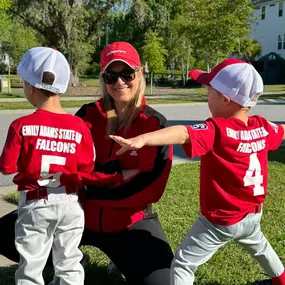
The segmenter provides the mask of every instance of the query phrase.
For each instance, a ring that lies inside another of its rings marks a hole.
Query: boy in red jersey
[[[146,146],[182,144],[185,152],[190,158],[201,155],[200,184],[200,204],[201,214],[188,233],[177,251],[172,264],[171,284],[180,285],[193,284],[195,272],[199,266],[209,260],[218,249],[232,239],[245,248],[259,263],[272,279],[272,283],[276,285],[285,285],[285,279],[284,268],[279,258],[261,231],[260,224],[262,213],[262,204],[265,200],[268,175],[268,151],[276,150],[284,138],[284,125],[276,125],[259,116],[248,116],[249,109],[255,105],[258,98],[263,92],[263,83],[261,77],[252,65],[236,59],[228,59],[218,65],[209,73],[198,70],[191,70],[190,75],[193,79],[206,86],[209,94],[208,103],[212,116],[202,124],[187,126],[175,126],[129,139],[114,136],[110,136],[122,146],[118,154],[130,149],[137,149]]]
[[[89,130],[84,122],[79,118],[69,114],[62,109],[60,102],[60,94],[65,93],[68,86],[70,75],[70,70],[68,62],[62,54],[56,50],[45,47],[35,47],[25,53],[18,67],[18,72],[24,81],[24,92],[27,100],[38,109],[32,114],[17,119],[11,123],[0,160],[0,171],[4,174],[10,174],[17,173],[13,181],[18,185],[19,201],[18,218],[15,225],[15,243],[20,256],[19,267],[15,274],[16,285],[44,285],[42,273],[51,249],[53,249],[53,262],[56,274],[64,285],[84,285],[84,271],[81,265],[82,253],[78,248],[84,228],[84,213],[78,201],[77,192],[79,185],[68,178],[79,173],[88,173],[94,170],[94,151],[92,138]]]

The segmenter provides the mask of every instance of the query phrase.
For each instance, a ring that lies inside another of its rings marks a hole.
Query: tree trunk
[[[190,64],[189,59],[191,52],[191,47],[189,44],[188,49],[188,54],[186,64],[186,80],[188,80],[190,78],[189,75]]]
[[[77,74],[77,71],[76,70],[72,70],[71,68],[70,79],[69,85],[73,87],[76,87],[79,81]]]
[[[185,85],[185,69],[184,60],[182,57],[181,61],[182,71],[182,83],[184,87]]]
[[[153,74],[151,71],[150,76],[150,95],[153,95]]]

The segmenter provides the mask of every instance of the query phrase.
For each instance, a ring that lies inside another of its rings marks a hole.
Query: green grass
[[[79,82],[87,87],[99,87],[99,79],[91,76],[83,76],[79,78]],[[20,87],[22,87],[22,81],[19,75],[15,74],[11,74],[13,75],[10,75],[11,81],[11,87],[15,88]],[[8,75],[6,75],[7,77],[8,79]]]
[[[198,199],[199,185],[199,171],[200,163],[190,163],[173,167],[167,186],[166,190],[160,202],[153,207],[159,214],[160,220],[172,247],[174,251],[182,240],[184,236],[199,215],[199,203]],[[205,264],[198,269],[196,276],[196,285],[250,285],[254,280],[261,279],[266,279],[267,277],[256,261],[251,258],[249,254],[232,242],[221,249]],[[284,195],[285,183],[284,177],[285,169],[285,148],[282,148],[277,151],[269,155],[269,182],[267,199],[264,205],[264,210],[262,222],[262,228],[264,233],[280,257],[283,262],[285,262],[285,229],[284,225],[285,215],[284,207],[285,203],[285,193]],[[96,248],[88,247],[82,247],[83,251],[89,255],[92,263],[86,267],[86,278],[85,285],[123,285],[125,283],[107,275],[106,268],[109,261],[107,257]],[[13,285],[13,269],[9,269],[0,270],[0,284]],[[52,273],[52,269],[46,269],[45,274],[46,282],[51,280]],[[9,194],[9,200],[15,201],[17,198],[14,194]]]
[[[156,104],[181,103],[202,102],[206,101],[206,99],[200,98],[170,98],[166,99],[147,99],[147,103],[150,104]],[[30,103],[26,102],[0,102],[0,110],[6,110],[27,109],[33,109],[32,105]],[[84,104],[90,103],[90,102],[94,101],[94,98],[90,97],[90,100],[74,101],[62,101],[61,104],[63,108],[73,108],[80,107]]]
[[[198,95],[191,97],[181,95],[179,98],[169,98],[153,99],[147,98],[147,104],[171,104],[188,103],[203,102],[207,102],[207,97]],[[0,102],[0,110],[6,110],[27,109],[33,109],[29,102]],[[94,101],[94,95],[90,96],[90,100],[79,100],[61,101],[62,106],[65,108],[78,108],[87,103]],[[285,94],[278,94],[274,95],[263,95],[260,100],[269,99],[285,99]],[[0,93],[0,98],[19,98],[24,97],[18,94],[11,94]],[[177,95],[176,93],[171,95]],[[70,96],[64,96],[67,98]]]
[[[283,99],[281,100],[285,99],[285,94],[274,94],[266,95],[267,94],[263,95],[260,97],[260,100],[265,99]]]
[[[79,80],[80,84],[84,85],[82,86],[91,87],[99,87],[100,85],[100,80],[97,78],[84,77],[80,77]]]
[[[10,93],[12,94],[0,92],[0,98],[22,98],[25,96],[20,94],[14,93]]]
[[[264,92],[285,92],[285,85],[283,84],[279,84],[277,85],[265,85],[264,88]]]
[[[99,81],[98,76],[83,76],[85,75],[81,76],[80,75],[79,82],[87,87],[99,87]],[[264,91],[267,92],[285,92],[285,85],[283,84],[279,84],[275,85],[265,85],[264,87]],[[20,78],[17,74],[12,74],[11,77],[11,86],[14,87],[22,87],[22,84]],[[193,88],[199,93],[194,93],[197,94],[203,94],[204,91],[201,91],[205,88],[201,88],[197,87],[199,88]],[[187,91],[192,90],[190,89],[186,89]]]
[[[3,199],[7,202],[13,204],[18,205],[19,193],[20,192],[16,191],[3,196]]]

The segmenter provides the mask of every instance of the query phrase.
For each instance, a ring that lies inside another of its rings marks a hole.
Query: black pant
[[[170,285],[170,266],[173,258],[173,254],[160,224],[156,214],[150,214],[148,218],[142,220],[136,223],[130,229],[117,233],[102,233],[91,231],[85,228],[81,245],[91,245],[97,247],[105,253],[125,276],[129,285]],[[14,239],[14,227],[17,216],[17,210],[5,216],[0,219],[0,253],[15,262],[19,262],[19,256],[15,248]],[[48,262],[51,263],[51,255]]]

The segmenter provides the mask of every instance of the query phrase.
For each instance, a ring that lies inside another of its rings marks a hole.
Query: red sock
[[[273,284],[276,285],[285,285],[285,270],[281,275],[277,277],[273,277],[272,280]]]

